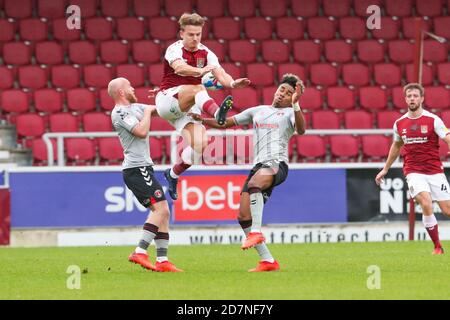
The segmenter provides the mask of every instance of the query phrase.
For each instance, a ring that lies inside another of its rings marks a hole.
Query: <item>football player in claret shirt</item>
[[[393,123],[394,137],[385,166],[377,175],[375,180],[378,185],[382,182],[390,167],[400,154],[400,150],[403,146],[404,159],[403,172],[406,178],[410,194],[421,207],[423,212],[422,218],[424,226],[434,244],[433,254],[443,254],[444,252],[439,239],[438,224],[433,212],[432,200],[437,201],[444,215],[450,216],[450,188],[439,155],[439,139],[443,139],[450,148],[450,138],[449,131],[439,117],[423,108],[424,94],[424,89],[419,83],[410,83],[404,87],[405,100],[408,106],[408,112]]]
[[[177,163],[172,169],[167,169],[164,174],[169,183],[169,193],[174,200],[178,199],[177,188],[178,177],[194,163],[200,163],[203,151],[206,147],[208,142],[205,129],[199,122],[194,120],[187,112],[199,114],[203,111],[213,116],[217,122],[221,124],[225,121],[228,110],[232,107],[232,97],[228,95],[219,106],[209,95],[202,82],[202,76],[210,72],[225,88],[242,88],[247,86],[251,83],[247,78],[233,79],[221,66],[216,55],[204,45],[200,43],[202,35],[202,28],[205,22],[204,18],[195,13],[184,13],[179,20],[181,40],[175,42],[168,47],[164,56],[164,72],[162,82],[155,99],[158,114],[165,119],[178,131],[182,134],[188,145],[181,154],[181,162]],[[150,95],[154,94],[155,90],[150,90]]]

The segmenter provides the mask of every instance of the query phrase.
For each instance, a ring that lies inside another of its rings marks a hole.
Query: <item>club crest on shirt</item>
[[[428,126],[426,125],[421,125],[421,133],[426,134],[428,131]]]
[[[197,57],[196,62],[198,68],[203,68],[205,64],[205,58],[198,58]]]

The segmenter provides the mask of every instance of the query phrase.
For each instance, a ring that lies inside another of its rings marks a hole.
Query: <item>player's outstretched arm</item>
[[[248,78],[241,78],[234,80],[233,79],[223,68],[217,68],[212,71],[212,72],[215,77],[224,87],[231,88],[243,88],[248,86],[252,83],[251,82]]]
[[[298,82],[296,86],[294,94],[292,96],[292,105],[294,110],[295,124],[296,130],[299,135],[301,135],[305,133],[306,126],[305,125],[305,120],[299,104],[299,100],[300,96],[304,93],[305,88],[302,82]]]
[[[215,69],[216,67],[217,66],[208,65],[202,68],[199,68],[193,67],[189,65],[180,59],[176,59],[171,65],[174,71],[177,75],[186,76],[201,77],[207,73]]]
[[[233,117],[230,117],[226,119],[224,124],[220,125],[218,124],[216,119],[210,118],[202,118],[201,115],[190,113],[187,114],[197,121],[200,121],[201,123],[213,128],[222,129],[232,127],[236,125],[235,121]]]
[[[380,185],[384,178],[384,177],[388,172],[393,163],[398,157],[400,154],[401,147],[403,146],[403,142],[404,141],[401,140],[397,141],[393,141],[389,151],[388,157],[385,164],[384,168],[378,173],[375,179],[376,185]]]

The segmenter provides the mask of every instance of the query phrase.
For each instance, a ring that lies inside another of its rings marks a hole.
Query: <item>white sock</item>
[[[194,98],[195,99],[195,103],[202,111],[206,111],[202,109],[204,108],[203,107],[204,103],[210,100],[211,100],[211,98],[208,94],[206,90],[201,90],[196,94]]]
[[[140,248],[141,247],[136,247],[135,252],[136,253],[143,254],[147,254],[147,250]]]
[[[250,208],[251,212],[252,220],[251,232],[261,232],[262,220],[263,209],[264,203],[263,197],[261,192],[250,193]]]
[[[271,263],[275,262],[274,261],[274,259],[269,250],[265,242],[262,243],[258,244],[254,247],[257,251],[259,256],[260,256],[261,261],[267,261]],[[248,232],[249,233],[251,229],[250,227],[248,228],[243,229],[245,236],[248,236]]]
[[[168,257],[167,256],[165,257],[158,257],[156,258],[157,262],[163,262],[168,261]]]
[[[180,177],[174,173],[173,168],[171,168],[170,172],[170,176],[175,179],[177,179]]]
[[[435,215],[433,214],[429,216],[423,215],[422,214],[422,219],[424,227],[426,228],[430,228],[436,225],[437,225],[437,221]]]

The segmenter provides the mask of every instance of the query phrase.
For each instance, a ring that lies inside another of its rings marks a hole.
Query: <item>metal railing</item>
[[[57,159],[57,166],[65,166],[64,145],[64,139],[71,138],[95,138],[118,137],[118,132],[65,132],[63,133],[46,133],[42,136],[47,148],[48,166],[54,166],[54,153],[53,146],[50,139],[56,139]],[[305,131],[305,135],[378,135],[392,135],[393,133],[392,129],[325,129],[321,130],[315,129]],[[177,154],[177,138],[181,135],[176,131],[150,131],[148,136],[166,137],[170,135],[171,159],[172,163],[176,162]],[[231,136],[246,136],[253,135],[254,130],[236,130],[230,129],[232,130],[207,130],[206,132],[208,136],[220,136],[224,137]]]

